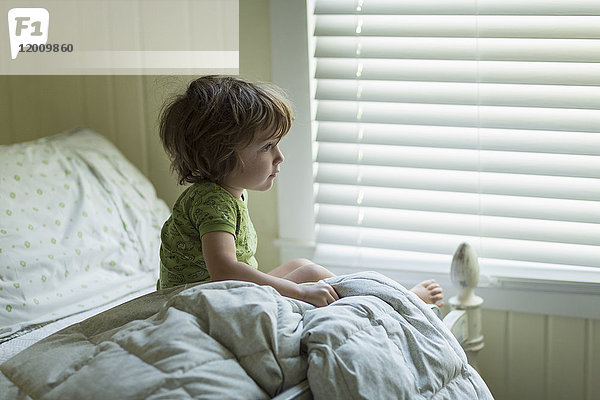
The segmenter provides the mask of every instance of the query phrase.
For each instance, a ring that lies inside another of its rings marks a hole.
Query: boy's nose
[[[278,145],[276,149],[277,151],[276,156],[274,162],[275,165],[280,164],[284,161],[285,158],[284,158],[283,154],[279,148]]]

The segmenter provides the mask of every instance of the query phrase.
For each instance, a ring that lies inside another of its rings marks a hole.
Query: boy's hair
[[[219,182],[240,166],[239,151],[248,146],[260,131],[271,135],[266,138],[280,140],[290,130],[293,117],[290,104],[282,90],[272,85],[252,83],[236,77],[218,76],[204,76],[191,82],[185,93],[168,100],[161,109],[159,121],[159,130],[162,143],[171,161],[171,169],[177,173],[180,184],[197,182],[205,180]]]

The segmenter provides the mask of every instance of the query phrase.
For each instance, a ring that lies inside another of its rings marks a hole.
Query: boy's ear
[[[231,172],[229,173],[238,173],[243,171],[245,166],[244,162],[243,161],[236,151],[230,157],[230,162],[233,163],[233,168],[231,168]]]
[[[237,160],[236,165],[234,169],[237,172],[241,172],[245,169],[245,165],[243,160],[238,156],[236,154]]]

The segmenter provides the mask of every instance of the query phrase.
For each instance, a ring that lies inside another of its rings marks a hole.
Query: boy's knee
[[[314,264],[312,261],[305,258],[296,258],[291,261],[296,267],[297,268],[302,267],[309,264]]]
[[[322,267],[309,261],[309,263],[303,265],[299,268],[302,272],[303,275],[307,281],[311,282],[315,282],[330,276],[324,272],[326,272],[325,268]]]

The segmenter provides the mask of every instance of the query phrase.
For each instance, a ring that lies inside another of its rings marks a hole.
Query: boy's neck
[[[228,192],[235,198],[239,200],[243,200],[242,193],[243,195],[243,188],[240,188],[228,186],[222,183],[218,183],[219,187],[220,186]]]

